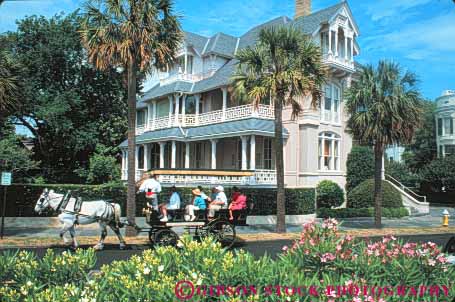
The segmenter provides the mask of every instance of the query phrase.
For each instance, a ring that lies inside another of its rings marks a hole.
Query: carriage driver
[[[156,178],[156,174],[150,173],[147,178],[141,185],[139,189],[139,192],[145,192],[146,199],[151,202],[152,208],[156,211],[158,211],[158,195],[162,190],[161,185]],[[148,201],[148,204],[150,207],[149,203]]]

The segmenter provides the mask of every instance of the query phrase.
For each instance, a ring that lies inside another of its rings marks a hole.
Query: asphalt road
[[[97,261],[96,268],[100,267],[104,264],[108,264],[115,260],[124,260],[128,259],[133,255],[139,254],[144,250],[151,248],[147,245],[131,245],[125,250],[119,250],[118,245],[106,245],[104,250],[97,252]],[[275,240],[273,241],[264,241],[242,242],[237,244],[234,248],[234,250],[239,249],[243,249],[250,252],[258,257],[262,256],[266,254],[274,258],[280,253],[283,246],[292,244],[291,240]],[[448,234],[441,234],[439,235],[422,235],[402,236],[398,237],[408,242],[419,242],[421,243],[431,241],[444,248],[452,235]],[[45,253],[47,249],[41,248],[25,249],[33,251],[41,258]],[[66,249],[60,247],[53,249],[57,252],[61,252]],[[380,237],[373,237],[367,240],[376,240]],[[5,250],[0,248],[0,253]],[[82,248],[89,247],[87,246],[82,246]]]

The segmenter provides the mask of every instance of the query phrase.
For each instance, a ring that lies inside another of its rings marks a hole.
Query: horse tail
[[[114,208],[114,212],[115,222],[118,224],[120,222],[121,214],[121,208],[119,204],[113,204]]]

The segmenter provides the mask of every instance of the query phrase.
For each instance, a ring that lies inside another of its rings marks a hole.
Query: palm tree
[[[12,57],[12,56],[5,51],[0,51],[0,113],[1,111],[0,118],[5,113],[9,112],[17,107],[20,99],[21,83],[19,78],[20,66]]]
[[[393,144],[406,144],[410,142],[421,121],[421,106],[420,95],[416,88],[417,77],[411,72],[403,72],[398,64],[386,61],[380,61],[376,69],[371,65],[360,68],[358,80],[357,79],[346,93],[346,107],[349,114],[348,127],[354,136],[359,142],[374,146],[375,172],[374,176],[375,184],[374,194],[375,208],[375,226],[381,228],[382,184],[381,172],[383,163],[383,155],[386,147]]]
[[[285,200],[284,177],[283,142],[283,132],[282,111],[284,107],[291,107],[294,118],[302,111],[302,100],[306,97],[312,96],[312,105],[316,108],[321,98],[321,86],[324,82],[326,77],[326,71],[322,64],[321,50],[307,38],[298,29],[283,26],[265,28],[260,31],[258,40],[255,46],[240,50],[236,57],[238,61],[237,71],[232,77],[234,93],[239,97],[249,100],[256,106],[262,101],[268,99],[273,100],[275,116],[275,129],[274,146],[276,157],[277,189],[277,222],[276,231],[280,233],[285,232]]]
[[[128,101],[128,168],[127,219],[134,223],[136,210],[135,197],[135,138],[137,80],[138,74],[149,73],[156,68],[161,68],[173,62],[183,36],[178,18],[172,11],[173,3],[169,0],[89,0],[85,5],[84,20],[81,31],[83,43],[87,50],[89,59],[97,68],[104,70],[111,68],[122,68],[127,71]],[[127,235],[135,235],[134,229],[130,227],[127,230]]]

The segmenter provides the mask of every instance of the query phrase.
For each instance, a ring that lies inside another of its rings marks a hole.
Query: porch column
[[[189,169],[190,167],[190,144],[191,143],[187,142],[185,144],[185,169]]]
[[[337,27],[337,30],[335,32],[335,57],[338,57],[338,36],[339,32]]]
[[[175,124],[178,125],[179,118],[180,104],[180,96],[177,94],[175,94],[175,101],[176,105],[175,110]]]
[[[227,99],[227,87],[223,87],[221,88],[223,97],[222,112],[222,120],[225,120],[226,118]]]
[[[135,150],[135,169],[138,170],[139,168],[138,163],[139,165],[139,155],[138,157],[139,153],[139,150],[140,146],[138,145],[136,145]]]
[[[242,148],[242,165],[241,169],[243,170],[247,170],[248,169],[247,164],[247,139],[249,139],[245,136],[241,136]]]
[[[384,153],[382,157],[382,162],[381,175],[381,179],[384,180],[385,180],[385,166]]]
[[[165,148],[166,142],[159,142],[160,150],[160,162],[159,166],[161,170],[162,169],[164,168],[164,158]]]
[[[182,97],[182,122],[183,126],[185,126],[185,122],[186,108],[186,97],[188,96],[184,95]]]
[[[147,128],[149,131],[152,127],[152,119],[153,117],[152,118],[153,111],[152,113],[153,107],[152,109],[152,104],[148,103],[150,104],[147,104],[147,120],[146,122]]]
[[[150,166],[149,147],[151,145],[147,144],[144,144],[144,168],[146,171],[150,170]]]
[[[254,170],[256,169],[255,165],[256,157],[255,159],[256,144],[255,135],[251,135],[250,142],[250,170]]]
[[[331,55],[332,55],[332,31],[329,27],[328,36],[329,41],[328,45],[329,43],[329,49],[328,54]]]
[[[121,150],[122,154],[121,169],[122,171],[125,170],[125,162],[126,164],[125,155],[126,151],[122,150],[122,152]]]
[[[352,36],[351,39],[350,47],[351,49],[351,55],[350,59],[352,63],[353,62],[354,54],[353,55],[354,47],[354,36]]]
[[[212,139],[211,142],[211,169],[216,169],[216,153],[217,141],[216,139]]]
[[[152,105],[153,110],[152,121],[152,129],[155,129],[156,125],[157,112],[156,107],[156,101],[154,101]]]
[[[346,35],[346,34],[345,32],[344,39],[344,46],[345,54],[344,52],[345,56],[345,61],[348,61],[348,39]]]
[[[168,95],[169,103],[169,117],[168,126],[171,127],[172,125],[173,103],[173,97],[171,94],[169,97]]]
[[[200,115],[199,109],[201,96],[200,94],[196,94],[195,97],[195,122],[197,126],[199,123],[199,113]]]
[[[171,160],[171,168],[174,169],[176,168],[176,142],[174,139],[172,142]]]
[[[187,72],[187,67],[188,57],[188,53],[187,49],[185,49],[184,62],[184,66],[185,64],[184,69],[184,73],[186,76]]]

